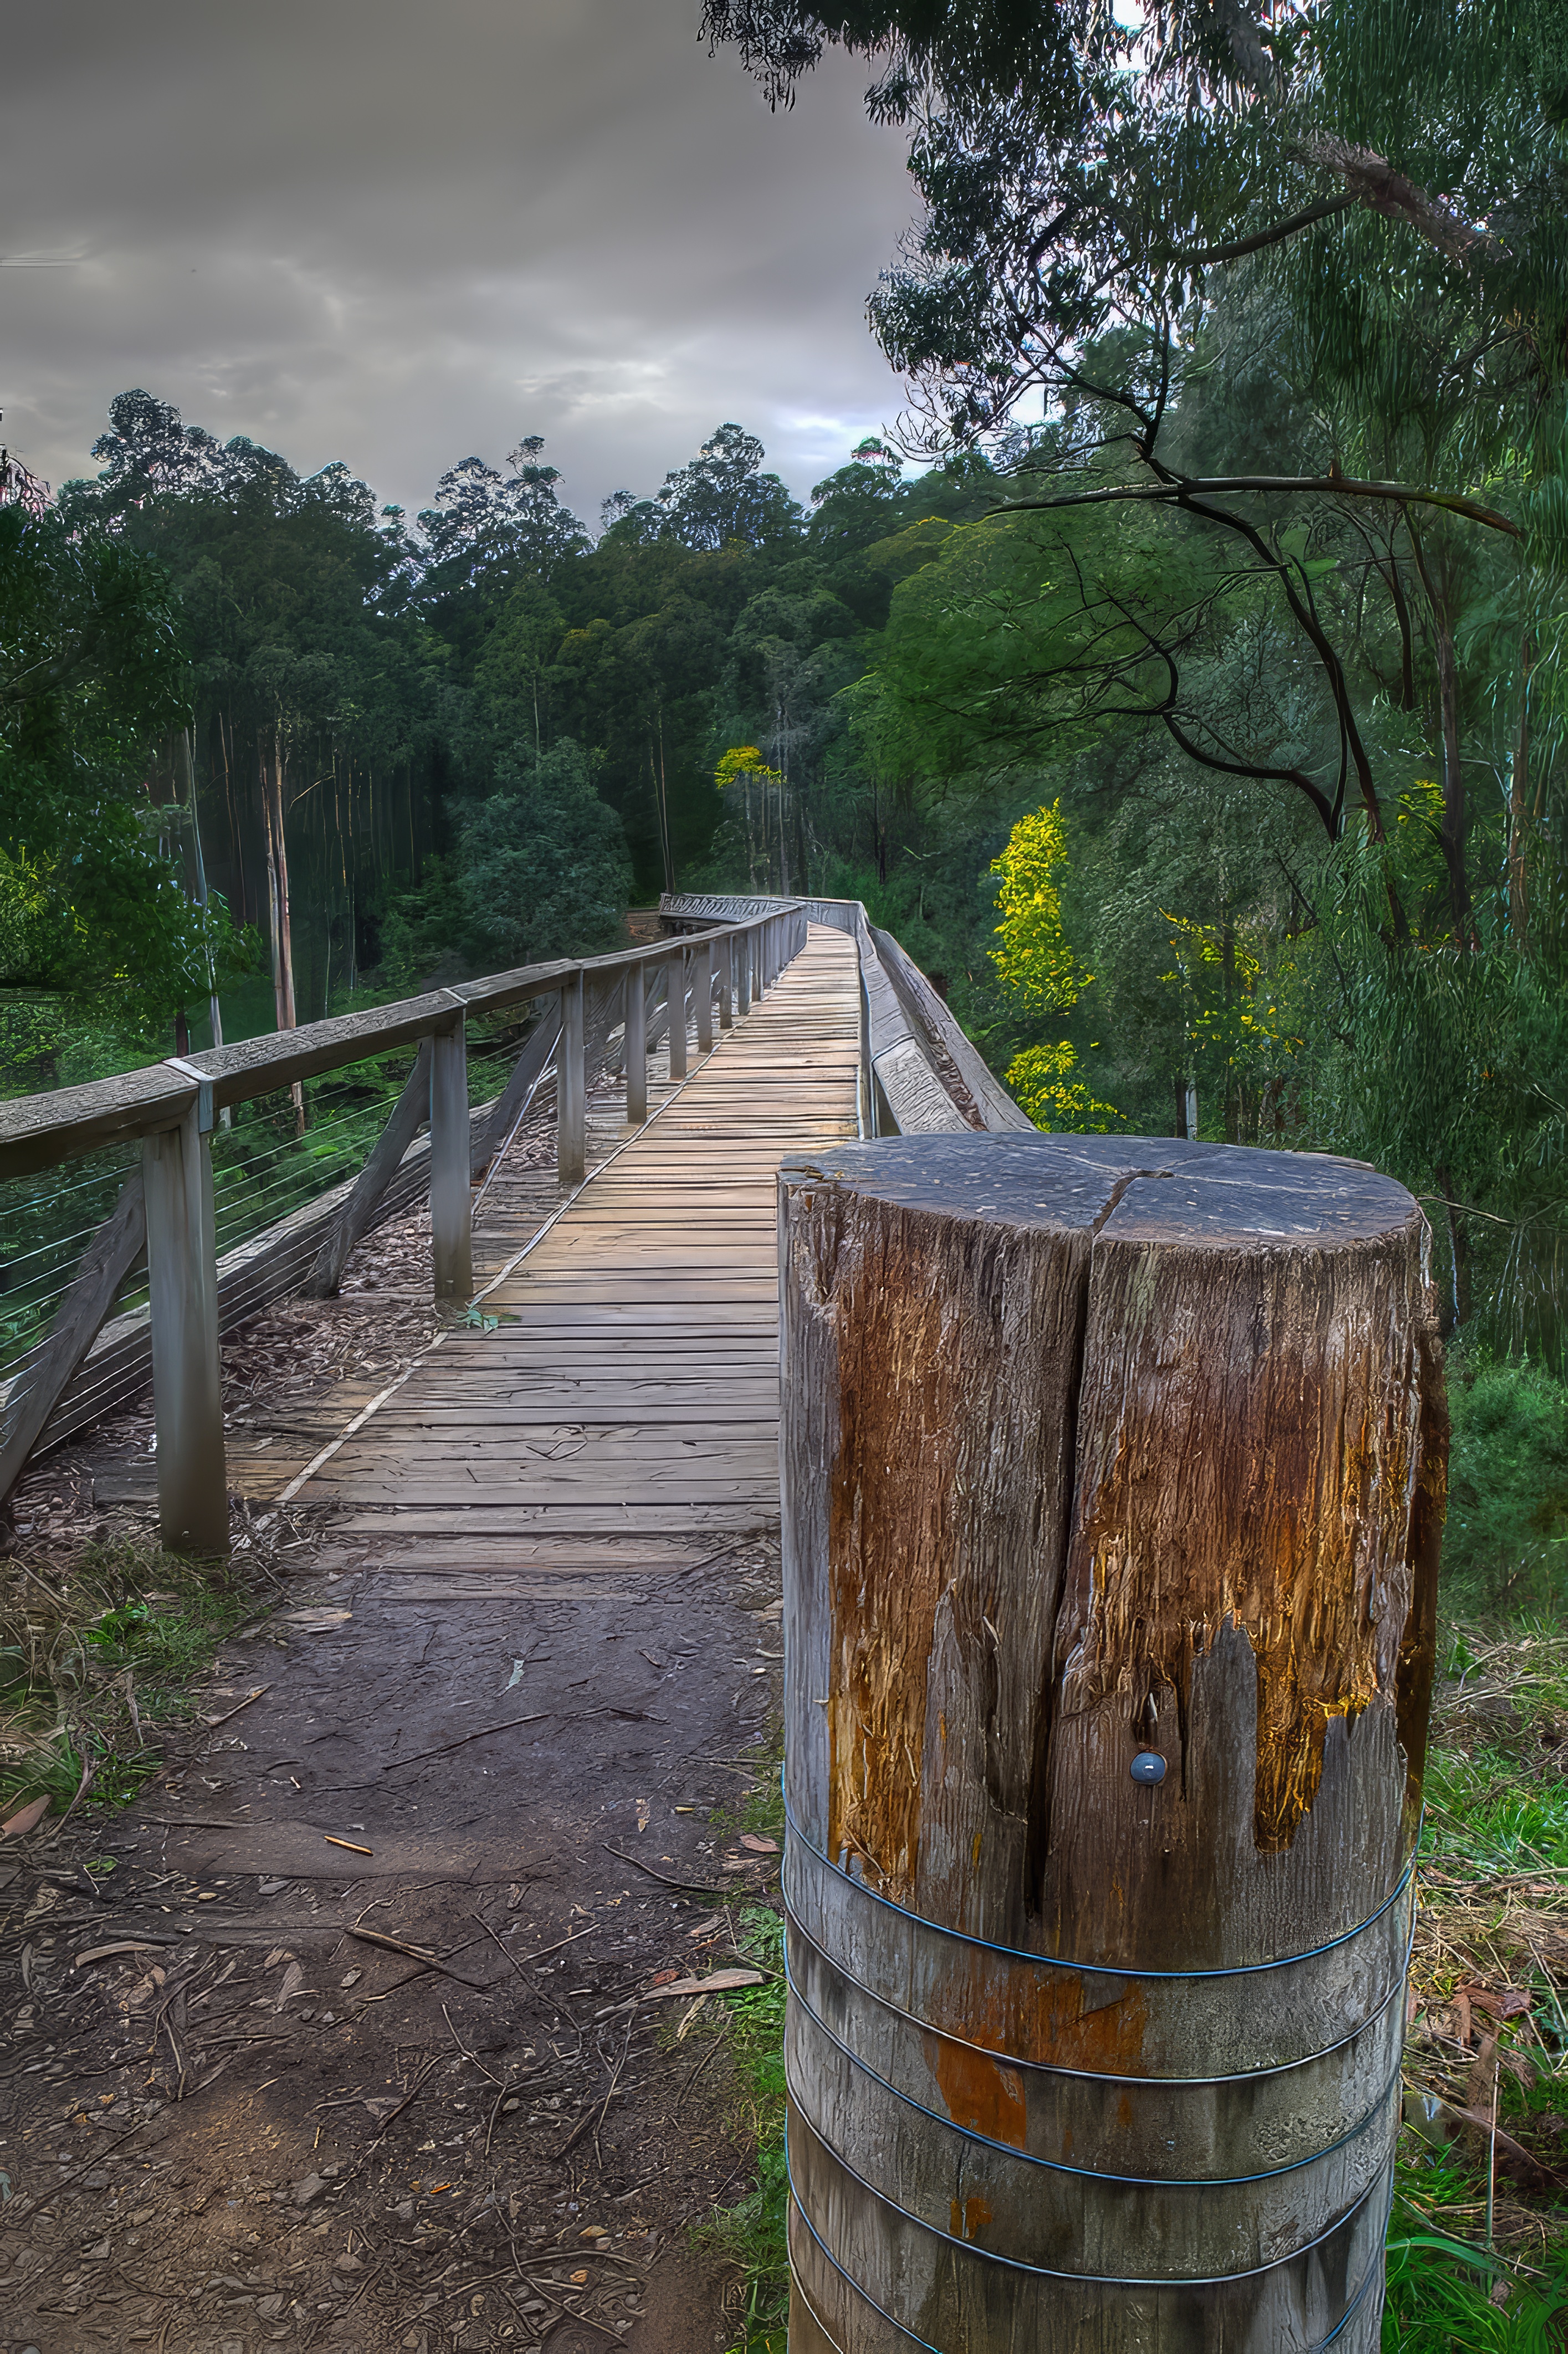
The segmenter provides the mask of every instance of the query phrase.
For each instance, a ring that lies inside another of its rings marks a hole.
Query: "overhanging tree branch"
[[[1240,259],[1283,241],[1319,221],[1352,209],[1363,201],[1358,194],[1347,193],[1317,201],[1294,216],[1237,239],[1192,251],[1179,251],[1161,257],[1168,263],[1188,267],[1210,267]],[[1042,239],[1040,250],[1043,254],[1046,241]]]
[[[1248,492],[1285,494],[1310,494],[1374,500],[1403,507],[1416,504],[1436,506],[1518,539],[1521,528],[1508,516],[1467,497],[1410,485],[1358,480],[1332,471],[1325,477],[1254,475],[1216,478],[1174,477],[1153,485],[1122,485],[1042,499],[1012,499],[996,512],[1098,504],[1118,502],[1183,503],[1188,496],[1219,496]]]

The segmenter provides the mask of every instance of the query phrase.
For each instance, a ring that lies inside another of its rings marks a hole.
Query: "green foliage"
[[[150,742],[187,716],[189,679],[176,602],[163,566],[90,522],[71,529],[56,511],[36,515],[15,504],[0,507],[0,989],[44,992],[70,1000],[78,1018],[108,1015],[134,1034],[150,1034],[197,993],[249,966],[251,949],[220,901],[193,907],[157,838],[162,815],[137,794]]]
[[[1444,1554],[1446,1588],[1451,1608],[1484,1609],[1560,1606],[1568,1590],[1568,1387],[1541,1368],[1518,1363],[1459,1360],[1450,1365],[1449,1394],[1453,1428]]]

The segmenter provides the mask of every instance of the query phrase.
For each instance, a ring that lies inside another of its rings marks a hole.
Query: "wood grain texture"
[[[868,2353],[902,2344],[894,2322],[937,2348],[1302,2354],[1341,2323],[1341,2349],[1376,2346],[1383,2203],[1395,2128],[1410,1853],[1419,1803],[1446,1431],[1420,1212],[1400,1187],[1347,1161],[1157,1140],[1001,1136],[879,1140],[785,1167],[780,1182],[789,1903],[791,2155],[798,2188],[828,2253],[797,2218],[792,2242],[806,2329]],[[1159,1787],[1130,1777],[1140,1750],[1165,1759]]]

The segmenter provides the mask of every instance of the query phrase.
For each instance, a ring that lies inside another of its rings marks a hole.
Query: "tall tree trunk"
[[[1533,631],[1527,626],[1521,636],[1518,723],[1510,774],[1507,864],[1510,930],[1515,949],[1522,954],[1528,945],[1528,916],[1525,865],[1525,830],[1527,819],[1529,769],[1529,696],[1535,651]]]
[[[1454,598],[1450,567],[1443,562],[1429,567],[1419,537],[1406,517],[1407,529],[1432,614],[1438,674],[1438,719],[1443,803],[1439,839],[1448,879],[1450,911],[1456,944],[1462,948],[1473,946],[1473,924],[1467,861],[1467,811],[1462,766],[1458,713],[1458,670],[1453,622]]]
[[[1444,1199],[1446,1226],[1450,1247],[1451,1286],[1449,1310],[1442,1319],[1443,1337],[1467,1322],[1471,1312],[1472,1292],[1468,1238],[1461,1223],[1451,1169],[1445,1162],[1437,1164],[1436,1173]]]
[[[268,850],[269,892],[276,1026],[279,1032],[297,1028],[287,854],[284,825],[284,748],[281,726],[275,724],[270,735],[270,758],[263,741],[260,759]],[[291,1088],[297,1136],[303,1136],[306,1125],[302,1085],[296,1081]]]

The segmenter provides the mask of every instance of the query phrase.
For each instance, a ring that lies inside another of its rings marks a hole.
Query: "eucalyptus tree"
[[[1133,27],[1100,9],[1023,5],[994,11],[941,0],[819,11],[787,0],[709,0],[709,36],[736,42],[778,99],[831,39],[881,58],[871,111],[909,123],[926,219],[871,304],[876,333],[914,388],[910,437],[932,446],[987,439],[1028,458],[1028,503],[1160,506],[1230,544],[1236,578],[1273,599],[1316,663],[1333,740],[1318,784],[1330,836],[1356,806],[1372,840],[1386,832],[1384,805],[1336,616],[1282,535],[1301,518],[1318,531],[1372,530],[1391,599],[1423,599],[1437,646],[1445,843],[1453,935],[1470,936],[1467,819],[1453,652],[1459,575],[1486,565],[1462,547],[1467,533],[1512,543],[1538,566],[1559,564],[1568,545],[1568,500],[1562,482],[1568,44],[1562,11],[1541,0],[1421,0],[1250,8],[1245,0],[1165,0]],[[1212,361],[1217,272],[1266,275],[1287,313],[1296,365],[1314,392],[1311,445],[1265,464],[1183,465],[1172,429],[1195,368]],[[1168,723],[1180,705],[1180,631],[1151,633],[1141,692],[1150,716]],[[1189,727],[1192,756],[1225,769],[1224,748]],[[1019,416],[1037,404],[1049,427],[1018,434]]]

